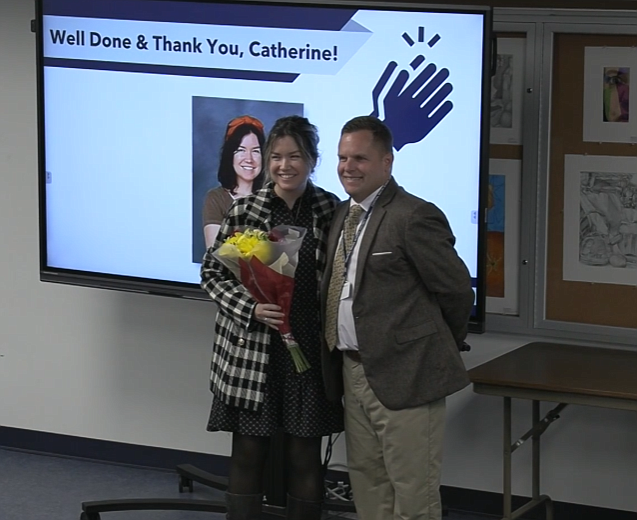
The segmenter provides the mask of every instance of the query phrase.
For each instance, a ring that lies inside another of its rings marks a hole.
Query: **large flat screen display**
[[[278,117],[293,114],[304,115],[319,128],[321,157],[313,181],[346,199],[337,175],[337,147],[341,126],[353,116],[375,114],[389,125],[395,138],[394,177],[405,189],[439,206],[446,213],[457,241],[456,248],[471,272],[477,294],[473,328],[480,328],[484,315],[483,247],[486,168],[490,19],[489,9],[442,7],[394,2],[243,2],[136,0],[37,0],[39,83],[41,238],[41,280],[195,298],[208,298],[199,287],[199,268],[206,246],[205,229],[213,195],[224,190],[219,173],[230,125],[253,124],[252,140],[236,143],[247,158],[247,169],[259,176],[264,160],[259,154],[259,133],[265,135]]]

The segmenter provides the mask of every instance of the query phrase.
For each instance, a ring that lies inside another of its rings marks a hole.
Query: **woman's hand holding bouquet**
[[[298,253],[306,232],[305,228],[289,226],[278,226],[267,232],[252,228],[239,229],[225,241],[213,254],[221,263],[225,265],[246,288],[259,304],[277,304],[283,314],[278,329],[286,346],[290,352],[297,372],[305,372],[310,366],[292,334],[289,318],[294,286],[294,276],[298,260]]]

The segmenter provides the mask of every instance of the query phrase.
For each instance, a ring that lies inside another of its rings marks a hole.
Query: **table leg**
[[[540,424],[540,401],[532,400],[532,428],[533,432],[532,439],[532,498],[533,502],[539,505],[543,502],[545,506],[546,516],[546,520],[553,520],[553,503],[551,499],[548,495],[540,495],[540,437],[544,430]],[[548,426],[549,422],[544,425]]]
[[[515,520],[520,518],[525,514],[535,508],[544,504],[546,511],[546,520],[553,520],[554,510],[551,498],[547,495],[540,495],[540,437],[550,424],[559,418],[559,413],[569,404],[561,403],[553,409],[549,411],[544,419],[540,420],[540,401],[532,400],[532,427],[514,443],[512,443],[512,398],[503,396],[504,401],[503,426],[503,520]],[[530,437],[532,441],[532,499],[513,512],[512,508],[512,453],[522,446]]]
[[[511,428],[511,397],[504,397],[503,446],[503,508],[504,516],[503,520],[511,520],[512,506],[512,484],[511,459],[512,455]]]
[[[550,497],[547,496],[547,498],[545,502],[546,512],[546,520],[553,520],[554,516],[554,513],[553,502]]]
[[[540,495],[540,437],[541,433],[537,428],[540,421],[540,401],[532,400],[532,427],[534,432],[532,438],[532,498],[535,500],[539,499]]]
[[[540,494],[540,437],[549,425],[559,417],[559,412],[568,405],[561,403],[548,413],[544,419],[540,420],[540,401],[532,400],[532,425],[529,431],[527,432],[514,443],[511,442],[512,434],[512,420],[511,397],[504,397],[504,424],[503,439],[504,445],[503,484],[504,520],[515,520],[523,517],[526,513],[539,506],[544,504],[546,512],[546,520],[553,520],[554,513],[552,500],[549,496]],[[522,446],[528,438],[532,438],[532,499],[513,512],[512,508],[512,453]]]

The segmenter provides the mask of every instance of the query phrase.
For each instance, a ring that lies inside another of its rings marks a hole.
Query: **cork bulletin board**
[[[555,34],[554,47],[547,217],[545,317],[549,320],[614,327],[637,328],[637,35]]]

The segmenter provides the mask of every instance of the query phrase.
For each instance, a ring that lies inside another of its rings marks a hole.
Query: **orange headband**
[[[264,129],[263,123],[259,120],[253,117],[248,115],[244,115],[236,118],[230,121],[227,128],[225,140],[227,141],[237,128],[242,125],[249,125],[253,126],[263,133]]]

